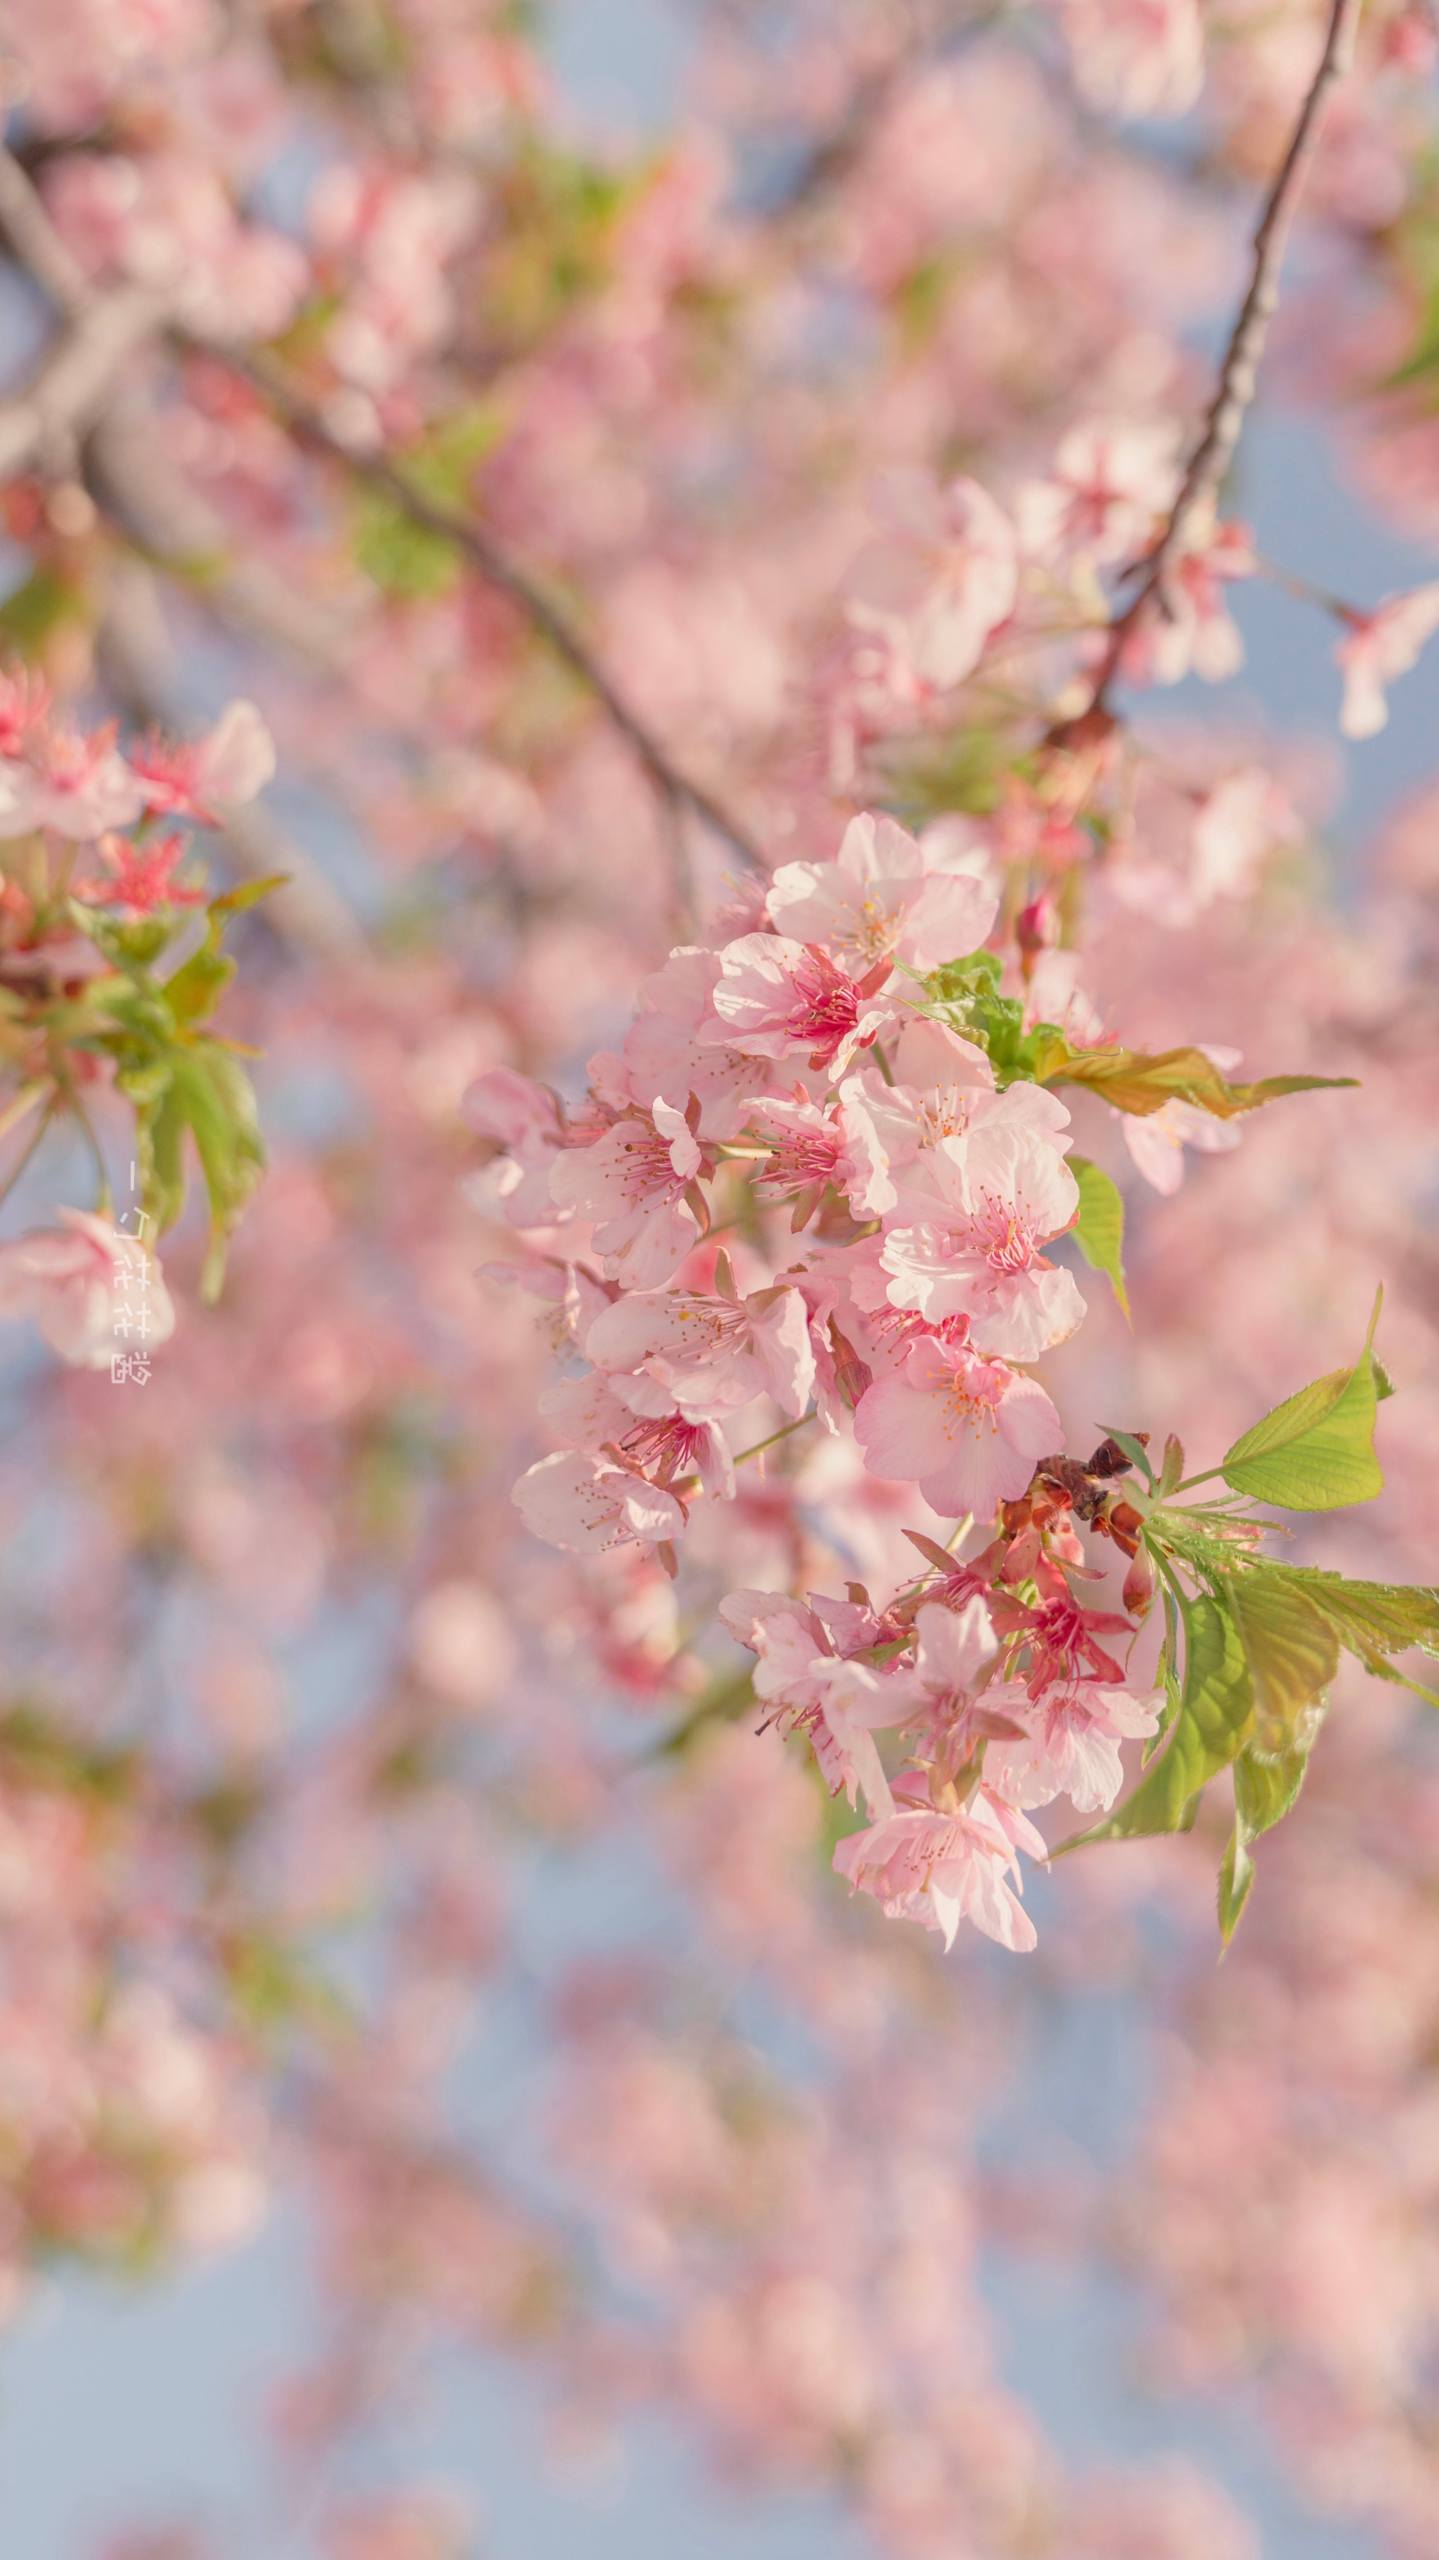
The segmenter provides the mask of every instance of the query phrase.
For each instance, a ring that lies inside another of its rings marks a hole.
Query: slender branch
[[[272,365],[225,347],[212,347],[182,334],[180,344],[241,374],[273,405],[291,436],[340,464],[350,475],[389,499],[416,525],[455,546],[493,587],[505,594],[596,699],[662,797],[672,808],[695,816],[762,876],[769,868],[755,843],[717,799],[677,764],[625,698],[561,606],[488,530],[471,516],[433,501],[389,460],[350,441]]]
[[[733,1463],[737,1466],[765,1452],[772,1447],[792,1436],[816,1418],[818,1408],[811,1406],[802,1416],[786,1424],[758,1442],[735,1454]]]
[[[699,819],[761,877],[769,870],[757,846],[713,794],[681,768],[630,705],[563,609],[499,541],[470,516],[434,503],[391,463],[348,440],[270,364],[172,327],[171,341],[182,350],[228,366],[259,390],[297,441],[328,456],[404,511],[412,522],[454,545],[492,586],[509,597],[596,700],[671,810]],[[143,310],[125,293],[96,296],[76,264],[18,158],[0,145],[0,224],[19,262],[76,325],[53,362],[67,365],[63,415],[52,391],[47,409],[37,384],[11,408],[9,469],[34,457],[55,425],[89,423],[127,355],[166,325],[165,309],[148,296]],[[6,410],[0,405],[0,467],[7,467]],[[83,341],[86,361],[81,364],[74,341]]]
[[[64,313],[75,316],[96,300],[94,289],[52,221],[33,182],[14,151],[0,145],[0,223],[17,258],[43,292]]]
[[[67,460],[133,353],[164,324],[165,304],[152,292],[129,286],[97,293],[54,225],[28,173],[10,150],[0,145],[0,227],[22,269],[69,323],[45,354],[29,384],[0,403],[0,475],[12,476],[39,462]]]
[[[126,288],[82,308],[49,349],[29,383],[0,403],[0,477],[11,478],[39,464],[70,467],[80,440],[100,412],[130,358],[163,325],[165,310],[152,293]]]
[[[1102,709],[1131,632],[1156,597],[1197,513],[1215,498],[1232,458],[1257,387],[1258,370],[1277,303],[1283,257],[1304,182],[1314,153],[1328,96],[1348,67],[1363,0],[1331,0],[1324,47],[1254,233],[1249,281],[1226,346],[1212,399],[1160,538],[1145,558],[1136,592],[1113,620],[1089,708]]]
[[[761,215],[770,222],[787,222],[845,183],[862,157],[903,85],[932,58],[951,59],[966,47],[997,30],[1009,14],[1013,0],[990,0],[967,15],[957,15],[945,7],[938,9],[909,46],[897,49],[860,79],[839,122],[810,147],[773,200],[760,206]]]

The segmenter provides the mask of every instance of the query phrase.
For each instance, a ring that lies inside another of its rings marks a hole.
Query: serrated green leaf
[[[1129,1309],[1123,1264],[1123,1251],[1125,1215],[1123,1197],[1113,1179],[1100,1167],[1082,1156],[1072,1155],[1067,1159],[1079,1190],[1080,1202],[1078,1217],[1070,1233],[1088,1265],[1108,1277],[1116,1299],[1127,1321]]]
[[[1271,1563],[1264,1567],[1266,1579],[1301,1590],[1314,1608],[1323,1614],[1345,1647],[1365,1657],[1372,1652],[1383,1654],[1415,1648],[1439,1655],[1439,1590],[1425,1586],[1390,1585],[1351,1579],[1323,1569]]]
[[[1377,1299],[1368,1339],[1356,1365],[1326,1374],[1281,1403],[1234,1443],[1220,1464],[1223,1477],[1235,1490],[1293,1511],[1317,1511],[1349,1506],[1375,1498],[1384,1482],[1372,1441],[1382,1379],[1371,1348],[1380,1305]]]
[[[1225,1121],[1255,1109],[1271,1100],[1307,1091],[1353,1085],[1358,1080],[1304,1075],[1271,1077],[1240,1085],[1231,1084],[1202,1049],[1187,1046],[1160,1053],[1142,1053],[1118,1047],[1090,1050],[1074,1049],[1061,1037],[1059,1050],[1040,1072],[1049,1083],[1078,1083],[1098,1093],[1112,1107],[1132,1116],[1149,1116],[1173,1100],[1183,1100]]]
[[[1254,1842],[1291,1810],[1307,1771],[1310,1749],[1302,1743],[1273,1757],[1259,1757],[1249,1748],[1240,1753],[1234,1765],[1235,1821],[1220,1870],[1218,1886],[1219,1925],[1224,1944],[1228,1946],[1248,1899],[1255,1873],[1252,1851]]]
[[[167,1061],[164,1085],[139,1111],[136,1130],[143,1207],[161,1234],[180,1217],[186,1195],[185,1144],[188,1135],[198,1156],[210,1207],[210,1242],[201,1286],[209,1300],[218,1294],[229,1237],[258,1180],[264,1161],[252,1086],[242,1067],[220,1043],[207,1039],[173,1051]]]
[[[1254,1749],[1271,1757],[1307,1744],[1338,1665],[1339,1639],[1332,1625],[1307,1594],[1260,1567],[1234,1578],[1228,1597],[1248,1661],[1254,1700]]]

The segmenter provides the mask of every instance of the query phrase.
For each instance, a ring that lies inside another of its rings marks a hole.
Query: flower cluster
[[[274,771],[270,738],[252,704],[234,703],[206,736],[186,743],[151,735],[121,750],[113,725],[86,732],[58,712],[46,683],[26,673],[0,673],[0,999],[4,1005],[4,1061],[17,1085],[4,1125],[29,1123],[31,1139],[5,1185],[10,1189],[55,1121],[71,1120],[85,1133],[101,1179],[93,1210],[60,1209],[57,1222],[0,1245],[0,1316],[31,1318],[52,1350],[72,1365],[106,1369],[124,1349],[128,1285],[137,1281],[144,1299],[144,1353],[170,1338],[175,1312],[152,1255],[157,1234],[184,1201],[179,1148],[187,1123],[194,1131],[214,1209],[245,1180],[230,1158],[248,1102],[239,1067],[201,1028],[231,966],[216,951],[222,914],[241,900],[217,901],[199,951],[189,947],[166,978],[157,969],[207,898],[179,869],[190,848],[182,825],[207,826],[254,797]],[[92,1115],[118,1098],[132,1104],[142,1195],[118,1217]]]
[[[842,1843],[836,1864],[888,1908],[952,1932],[961,1912],[1012,1946],[1033,1942],[1010,1888],[1018,1849],[1044,1855],[1027,1811],[1065,1793],[1079,1810],[1107,1809],[1121,1784],[1120,1738],[1153,1732],[1155,1717],[1093,1631],[1133,1633],[1130,1619],[1078,1605],[1068,1575],[1089,1570],[1074,1532],[1058,1411],[1030,1366],[1072,1334],[1086,1311],[1075,1275],[1052,1250],[1081,1216],[1066,1105],[1031,1076],[1001,1083],[985,1046],[953,1028],[947,971],[993,984],[998,893],[983,853],[915,840],[890,818],[852,820],[833,859],[781,866],[748,930],[677,952],[650,982],[621,1052],[598,1055],[580,1113],[503,1072],[476,1087],[470,1112],[501,1150],[481,1180],[489,1203],[564,1259],[570,1338],[588,1366],[547,1390],[541,1411],[561,1445],[523,1477],[516,1500],[531,1529],[581,1554],[637,1544],[672,1556],[696,1502],[732,1501],[745,1441],[779,1439],[810,1421],[854,1441],[868,1476],[913,1491],[913,1530],[938,1580],[923,1603],[730,1596],[725,1622],[761,1658],[756,1690],[774,1721],[809,1735],[830,1788],[863,1798],[872,1828]],[[1000,1515],[1003,1529],[979,1556],[960,1562],[939,1539]],[[872,1737],[883,1728],[904,1734],[911,1759],[893,1790]],[[1123,1541],[1125,1525],[1096,1497],[1086,1517]]]

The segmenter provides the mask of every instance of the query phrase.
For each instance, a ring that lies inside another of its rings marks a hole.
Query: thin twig
[[[37,465],[70,469],[80,440],[100,412],[132,355],[163,326],[166,312],[153,294],[127,287],[79,311],[47,351],[29,383],[0,403],[0,477],[10,479]]]
[[[294,439],[322,452],[403,510],[411,521],[454,545],[495,589],[506,594],[595,698],[664,800],[675,810],[695,816],[760,876],[769,871],[757,845],[713,795],[679,766],[631,706],[560,606],[482,525],[460,512],[437,505],[382,455],[372,454],[347,439],[271,365],[173,326],[169,337],[182,351],[223,364],[251,382],[271,404]],[[106,325],[107,341],[119,331],[124,355],[165,323],[164,309],[152,305],[146,327],[127,317],[128,337],[112,316],[123,296],[94,294],[54,225],[27,173],[14,154],[0,145],[0,226],[26,271],[83,331],[90,316]],[[101,370],[97,384],[86,379],[84,408],[87,420],[118,370],[119,354]],[[28,418],[13,429],[17,451],[28,460],[37,447]],[[43,442],[44,420],[33,434]]]
[[[1348,66],[1363,0],[1332,0],[1322,53],[1254,233],[1249,283],[1233,325],[1219,371],[1215,391],[1161,535],[1145,559],[1136,591],[1114,619],[1088,708],[1102,709],[1131,632],[1157,595],[1198,511],[1215,499],[1232,457],[1257,386],[1258,370],[1277,302],[1282,262],[1299,197],[1315,149],[1328,96]]]
[[[91,284],[55,226],[29,174],[13,151],[0,145],[0,223],[21,265],[61,312],[74,316],[98,299]]]
[[[455,546],[497,591],[505,593],[598,702],[662,797],[674,808],[692,813],[758,873],[766,876],[769,868],[755,843],[716,798],[676,763],[624,697],[564,611],[528,571],[472,516],[433,501],[388,459],[353,443],[267,362],[181,336],[190,351],[227,365],[248,380],[271,403],[293,438],[343,466],[349,475],[391,500],[416,525]]]

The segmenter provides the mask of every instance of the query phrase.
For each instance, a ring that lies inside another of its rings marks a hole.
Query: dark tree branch
[[[1198,513],[1216,497],[1236,448],[1257,386],[1258,370],[1277,303],[1283,257],[1304,182],[1318,142],[1323,114],[1331,91],[1348,68],[1363,0],[1332,0],[1324,46],[1280,166],[1264,204],[1253,238],[1249,281],[1226,346],[1212,399],[1160,537],[1145,559],[1134,595],[1114,618],[1089,708],[1102,708],[1128,638],[1150,604],[1162,598],[1163,583]]]

